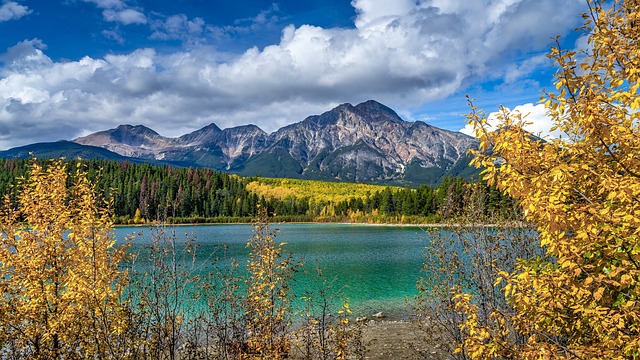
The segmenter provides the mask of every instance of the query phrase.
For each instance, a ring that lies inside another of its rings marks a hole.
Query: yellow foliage
[[[500,333],[491,332],[474,322],[477,311],[465,296],[458,298],[460,310],[468,316],[463,328],[470,336],[466,343],[474,358],[513,357],[525,359],[552,358],[597,359],[623,359],[640,357],[640,228],[640,122],[638,93],[640,70],[640,7],[637,0],[618,0],[611,2],[588,0],[590,11],[585,17],[584,29],[590,48],[579,54],[555,47],[549,55],[558,66],[556,87],[560,94],[547,93],[543,100],[557,129],[565,133],[567,138],[541,140],[524,131],[525,116],[501,109],[499,131],[489,132],[486,116],[473,107],[469,117],[482,144],[473,163],[485,167],[484,177],[505,193],[519,200],[527,220],[537,224],[540,242],[554,262],[538,260],[522,262],[517,270],[506,278],[505,292],[515,311],[512,321],[516,328],[502,328]]]
[[[329,202],[336,203],[358,198],[364,199],[371,194],[383,191],[387,186],[364,184],[329,182],[310,180],[266,178],[259,178],[248,183],[246,187],[248,191],[267,198],[284,200],[289,198],[298,199],[309,199],[317,203],[322,202]],[[402,188],[396,187],[391,188],[399,190]]]
[[[134,215],[133,222],[135,224],[141,224],[145,223],[146,219],[142,217],[141,212],[139,208],[137,208]]]
[[[0,299],[0,350],[37,359],[67,358],[88,357],[110,358],[116,356],[114,347],[108,346],[114,338],[126,331],[127,321],[118,302],[124,279],[118,269],[118,261],[123,257],[123,250],[114,250],[111,215],[105,210],[110,204],[98,208],[93,187],[78,163],[74,173],[71,186],[67,187],[68,173],[62,161],[51,161],[45,170],[34,161],[28,179],[22,181],[18,209],[11,209],[8,196],[5,196],[0,221],[0,286],[3,295]]]
[[[249,335],[247,342],[249,357],[261,358],[278,359],[287,357],[290,349],[290,343],[287,333],[290,323],[289,315],[291,310],[289,287],[289,280],[297,268],[297,264],[293,263],[291,257],[283,256],[283,243],[276,245],[274,241],[275,233],[270,230],[266,209],[259,209],[259,216],[253,224],[254,230],[254,235],[246,245],[251,251],[247,267],[248,277],[246,281],[246,288],[247,294],[245,302],[247,320],[246,325]]]

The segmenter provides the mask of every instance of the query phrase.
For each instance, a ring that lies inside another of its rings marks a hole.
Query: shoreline
[[[494,224],[470,224],[454,223],[450,224],[434,223],[407,224],[405,223],[372,223],[350,222],[332,222],[324,221],[302,222],[286,222],[272,221],[270,225],[344,225],[363,226],[382,227],[386,226],[393,227],[409,227],[432,228],[442,228],[463,227],[472,228],[483,227],[487,228],[502,227],[506,225]],[[199,223],[158,223],[148,222],[150,223],[138,224],[114,224],[113,227],[148,227],[156,225],[176,227],[191,226],[207,226],[230,225],[251,225],[253,222],[221,222]],[[522,224],[514,224],[513,227],[522,227]]]

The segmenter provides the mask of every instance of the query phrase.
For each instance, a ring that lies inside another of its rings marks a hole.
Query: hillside
[[[67,141],[60,141],[48,143],[38,143],[14,148],[4,151],[0,151],[0,158],[13,158],[22,159],[34,157],[43,159],[50,158],[59,158],[64,157],[68,159],[74,159],[78,158],[122,161],[127,160],[127,157],[100,147],[83,145]]]

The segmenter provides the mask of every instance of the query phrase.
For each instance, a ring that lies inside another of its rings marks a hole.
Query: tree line
[[[179,168],[167,166],[105,160],[83,160],[88,178],[95,183],[96,191],[104,197],[113,199],[113,211],[116,223],[125,224],[158,220],[175,223],[228,222],[247,222],[257,215],[257,208],[262,207],[281,221],[347,221],[370,222],[437,222],[443,219],[456,216],[464,206],[468,193],[467,182],[460,178],[448,177],[437,187],[420,186],[416,189],[378,186],[367,186],[366,190],[358,190],[352,196],[337,198],[323,195],[323,182],[309,182],[315,190],[311,195],[279,197],[267,193],[261,194],[248,188],[249,183],[267,183],[270,179],[248,178],[204,168]],[[0,193],[9,194],[15,204],[17,189],[16,184],[17,180],[28,176],[28,160],[6,159],[0,163]],[[487,211],[501,212],[510,201],[494,188],[488,188],[490,195],[487,200]],[[42,166],[46,166],[46,161],[40,161]],[[76,162],[66,162],[69,167]]]

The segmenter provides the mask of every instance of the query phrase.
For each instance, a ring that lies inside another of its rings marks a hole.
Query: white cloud
[[[146,24],[147,21],[145,15],[139,11],[133,9],[115,10],[108,9],[103,11],[103,15],[106,21],[123,23],[122,24],[126,25],[137,24]]]
[[[279,7],[275,2],[269,7],[260,11],[254,16],[234,20],[233,25],[215,26],[207,23],[200,17],[190,18],[183,14],[177,14],[166,17],[154,13],[155,18],[150,21],[150,28],[153,31],[149,38],[153,40],[178,40],[182,42],[184,47],[192,49],[206,44],[231,43],[237,43],[238,39],[242,39],[246,35],[253,35],[263,33],[270,33],[280,30],[280,24],[281,20]]]
[[[178,14],[169,17],[164,20],[156,20],[151,25],[152,30],[154,31],[150,37],[151,39],[162,40],[180,40],[187,43],[196,44],[200,44],[204,42],[204,33],[207,27],[205,21],[201,18],[197,17],[190,20],[185,14]]]
[[[85,0],[83,1],[95,4],[98,8],[103,9],[103,17],[105,21],[120,23],[124,25],[139,24],[146,24],[147,20],[145,15],[141,11],[129,6],[122,0]],[[105,34],[109,37],[113,34]]]
[[[270,7],[266,9],[259,12],[256,16],[243,19],[238,19],[233,22],[239,27],[256,28],[266,26],[271,24],[275,24],[279,19],[278,13],[281,12],[277,3],[272,3]]]
[[[519,112],[529,124],[523,128],[529,132],[537,136],[544,138],[560,138],[561,132],[556,130],[552,132],[551,129],[555,124],[551,118],[547,115],[547,111],[543,104],[537,104],[528,103],[516,106],[512,110],[507,108],[507,111],[514,114]],[[498,112],[493,112],[488,114],[488,131],[495,131],[498,124]],[[471,136],[475,136],[473,129],[473,127],[469,124],[459,131]]]
[[[381,0],[353,0],[350,4],[355,8],[358,15],[355,21],[356,28],[363,29],[372,26],[377,26],[380,28],[384,28],[387,24],[393,20],[410,13],[415,7],[415,1],[411,0],[397,0],[393,1]]]
[[[125,40],[120,33],[116,30],[103,30],[102,33],[103,36],[108,39],[113,40],[122,45],[123,44],[125,43]]]
[[[53,62],[43,53],[44,45],[35,41],[20,43],[1,58],[5,64],[0,70],[0,148],[33,141],[71,139],[83,133],[114,127],[122,123],[145,124],[168,136],[176,136],[214,122],[223,127],[253,123],[268,131],[326,110],[340,103],[377,99],[402,113],[434,100],[443,99],[460,90],[471,81],[486,78],[495,68],[509,69],[515,57],[544,50],[551,36],[568,32],[579,22],[580,1],[567,1],[560,8],[555,0],[525,0],[470,2],[463,0],[399,1],[353,0],[357,13],[356,28],[323,28],[309,25],[284,27],[279,43],[261,49],[253,48],[234,56],[221,53],[211,47],[195,44],[187,50],[165,55],[150,49],[140,49],[130,53],[64,63]],[[177,38],[212,31],[197,18],[189,19],[182,14],[152,24],[159,38]],[[125,11],[131,8],[119,0],[92,0],[98,7],[106,11]],[[525,59],[510,71],[510,79],[520,79],[530,70]],[[25,119],[36,119],[29,123],[33,131],[23,131]],[[531,62],[532,69],[537,67],[535,58]]]
[[[121,0],[83,0],[86,2],[95,4],[98,8],[105,9],[122,9],[126,7],[126,4]]]
[[[54,63],[42,51],[46,49],[46,45],[39,39],[33,39],[31,40],[25,40],[8,49],[6,53],[0,55],[0,61],[5,62],[5,67],[0,69],[0,75],[25,72],[35,68],[40,68],[50,66]]]
[[[19,3],[12,1],[4,1],[0,7],[0,22],[3,22],[12,20],[16,20],[33,12],[27,6],[21,5]]]
[[[104,58],[109,64],[121,71],[125,72],[131,69],[141,68],[154,70],[154,61],[156,57],[156,52],[152,49],[140,49],[127,55],[108,55]]]
[[[85,0],[83,1],[93,3],[100,8],[104,9],[115,8],[124,8],[126,7],[125,3],[121,0]]]

